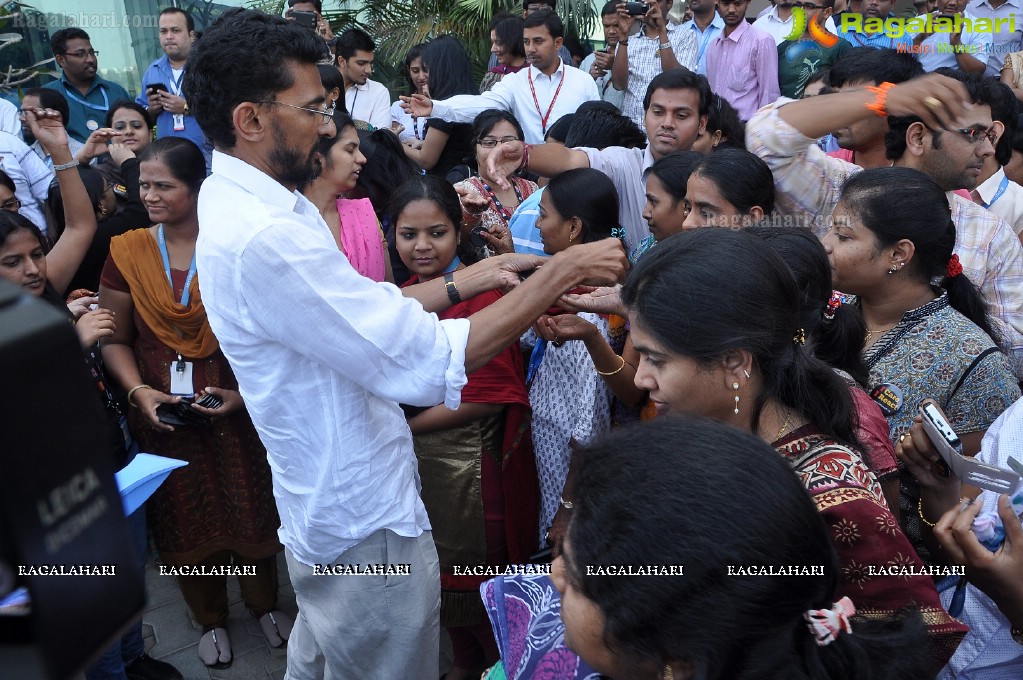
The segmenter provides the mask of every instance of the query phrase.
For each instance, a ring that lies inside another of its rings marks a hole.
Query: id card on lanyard
[[[176,96],[181,96],[181,82],[183,78],[183,68],[180,75],[175,79],[172,72],[169,84],[171,92]],[[173,130],[179,132],[185,130],[184,113],[179,114],[172,114],[173,122]]]
[[[194,395],[192,375],[193,363],[185,360],[179,352],[175,361],[170,362],[170,394],[177,396],[190,396]],[[157,239],[166,277],[171,287],[172,297],[174,288],[163,225],[158,226]],[[190,299],[190,285],[196,273],[196,261],[194,251],[191,261],[180,300],[181,305],[187,307]]]
[[[105,115],[109,109],[109,98],[105,88],[102,85],[97,88],[100,92],[103,98],[103,105],[93,104],[79,97],[71,92],[69,88],[65,87],[65,96],[69,99],[91,110],[100,112]],[[91,118],[87,118],[86,122],[86,126],[91,132],[99,129],[101,123]],[[92,114],[86,113],[87,117]]]

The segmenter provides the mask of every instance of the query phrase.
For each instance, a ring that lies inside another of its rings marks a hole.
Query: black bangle
[[[448,298],[452,305],[458,304],[462,302],[460,295],[455,285],[453,278],[453,272],[448,272],[443,277]]]

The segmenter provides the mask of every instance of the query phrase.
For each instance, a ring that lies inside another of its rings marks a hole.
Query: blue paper
[[[166,479],[173,470],[188,465],[186,461],[150,454],[138,453],[130,464],[118,472],[115,476],[124,507],[125,516],[130,515],[146,501]]]

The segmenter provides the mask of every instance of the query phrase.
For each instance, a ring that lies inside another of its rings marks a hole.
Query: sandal
[[[262,615],[258,620],[263,633],[271,647],[276,648],[282,647],[289,638],[294,625],[294,619],[280,610],[273,610]]]
[[[233,658],[230,641],[226,629],[221,627],[216,627],[203,634],[198,644],[198,655],[201,661],[208,667],[219,669],[227,668],[231,665]]]

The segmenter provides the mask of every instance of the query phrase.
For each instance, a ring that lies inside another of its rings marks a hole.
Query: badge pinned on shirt
[[[870,393],[871,398],[878,404],[886,418],[896,414],[901,408],[904,401],[904,397],[901,389],[896,385],[889,383],[883,383],[874,387]]]
[[[100,126],[98,122],[90,119],[86,123],[86,127],[91,131],[96,131]]]

